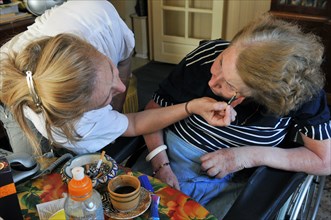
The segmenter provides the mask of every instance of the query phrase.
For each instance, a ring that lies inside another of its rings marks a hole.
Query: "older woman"
[[[329,175],[331,171],[331,135],[330,114],[323,89],[325,79],[321,69],[324,48],[315,35],[303,33],[297,26],[266,15],[251,23],[239,32],[231,43],[220,40],[208,41],[187,55],[168,77],[161,83],[152,100],[148,105],[148,109],[163,107],[200,97],[208,96],[220,101],[229,101],[234,106],[237,113],[236,119],[227,127],[214,127],[207,124],[201,117],[194,115],[171,126],[165,130],[164,135],[161,131],[144,136],[149,152],[156,152],[155,149],[166,149],[151,157],[146,157],[156,177],[181,190],[204,205],[215,215],[221,218],[231,206],[245,183],[245,168],[253,168],[259,166],[267,166],[284,170],[299,171],[317,175]],[[292,131],[297,132],[302,141],[300,147],[295,147],[286,139]],[[143,163],[144,157],[133,167],[146,173],[149,165]]]

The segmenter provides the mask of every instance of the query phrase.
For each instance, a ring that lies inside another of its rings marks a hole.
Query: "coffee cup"
[[[140,197],[140,191],[141,185],[139,180],[137,177],[130,175],[118,175],[109,181],[107,187],[112,205],[116,210],[126,212],[130,211],[136,208],[138,205]]]

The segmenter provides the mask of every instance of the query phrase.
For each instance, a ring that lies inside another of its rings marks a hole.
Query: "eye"
[[[229,83],[230,82],[225,81],[226,85],[226,86],[229,90],[236,91],[237,90],[234,86]]]

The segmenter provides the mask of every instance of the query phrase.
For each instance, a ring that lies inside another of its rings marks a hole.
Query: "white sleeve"
[[[111,106],[108,105],[104,107],[96,110],[86,112],[82,117],[75,126],[76,132],[81,136],[81,140],[74,143],[68,142],[68,140],[63,133],[58,130],[53,128],[53,138],[64,147],[72,151],[77,154],[95,152],[101,149],[113,141],[120,136],[127,130],[128,126],[128,119],[125,115],[113,110]],[[45,119],[42,114],[37,114],[32,110],[29,107],[25,106],[24,111],[25,116],[30,120],[34,122],[34,124],[37,129],[43,136],[47,138],[47,135],[45,125]]]
[[[81,37],[86,40],[98,49],[102,53],[109,57],[116,66],[121,61],[127,59],[134,48],[135,45],[134,36],[132,32],[121,18],[112,4],[106,0],[91,1],[83,0],[69,0],[61,5],[53,7],[37,18],[34,24],[28,27],[28,30],[24,32],[7,45],[17,52],[26,46],[30,42],[38,38],[46,36],[54,36],[61,33],[71,33]]]

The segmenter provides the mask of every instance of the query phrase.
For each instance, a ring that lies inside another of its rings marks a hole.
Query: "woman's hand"
[[[215,100],[211,98],[205,97],[201,98],[192,100],[187,103],[187,109],[189,113],[192,113],[197,114],[203,117],[210,125],[217,126],[226,126],[230,125],[231,122],[235,120],[237,114],[232,105],[229,105],[225,102],[218,102]]]
[[[245,156],[245,151],[241,151],[240,148],[229,148],[225,149],[221,149],[214,152],[208,153],[204,155],[200,158],[202,164],[201,165],[201,170],[206,173],[210,176],[212,177],[221,178],[231,173],[250,167],[249,163],[246,161],[247,159]]]
[[[170,186],[178,190],[180,190],[180,188],[178,180],[176,176],[173,172],[170,166],[165,166],[167,167],[164,167],[159,171],[155,174],[155,177],[162,181],[162,182],[166,183]]]

